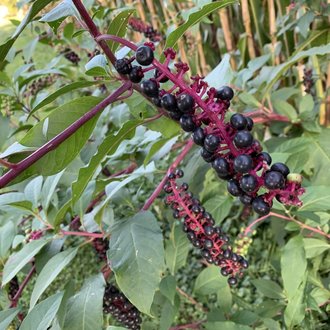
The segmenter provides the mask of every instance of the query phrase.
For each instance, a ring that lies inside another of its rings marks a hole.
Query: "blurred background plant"
[[[175,45],[180,60],[189,63],[191,73],[203,75],[211,86],[231,85],[235,92],[230,111],[250,114],[256,124],[254,133],[275,161],[286,162],[293,172],[303,174],[306,193],[303,207],[286,209],[276,203],[270,217],[261,220],[247,207],[240,206],[227,192],[225,183],[218,180],[207,164],[200,160],[198,148],[193,148],[184,162],[185,180],[193,191],[235,241],[236,250],[248,257],[250,268],[238,289],[230,290],[215,267],[205,265],[198,254],[190,248],[180,226],[160,199],[156,200],[151,210],[155,216],[145,219],[161,227],[164,240],[165,265],[162,269],[162,280],[155,294],[149,315],[143,315],[143,329],[327,329],[330,295],[329,257],[330,139],[330,121],[329,6],[326,1],[255,0],[229,1],[227,6],[218,10],[220,1],[128,1],[83,1],[101,30],[123,35],[137,43],[156,39],[156,52],[159,56],[179,26],[188,21],[188,29]],[[59,166],[51,159],[21,176],[14,185],[3,189],[0,198],[0,259],[3,266],[11,254],[26,245],[27,233],[44,228],[46,223],[69,226],[71,219],[79,216],[87,233],[102,232],[116,236],[109,228],[114,223],[134,215],[152,192],[188,137],[177,124],[165,118],[143,125],[139,121],[155,115],[155,109],[138,93],[122,103],[108,107],[82,137],[81,149],[69,156],[64,149],[59,151],[56,159],[71,158]],[[73,111],[78,117],[118,86],[113,72],[93,40],[74,17],[75,12],[71,2],[45,1],[36,17],[19,36],[0,65],[0,136],[1,158],[16,162],[30,148],[47,139],[48,118],[61,132],[71,121],[56,110]],[[56,236],[55,243],[47,245],[35,258],[38,275],[49,257],[74,246],[80,250],[73,261],[42,294],[42,298],[51,297],[59,290],[65,290],[69,300],[79,306],[80,298],[74,292],[85,293],[84,280],[105,266],[93,254],[88,238],[78,237],[61,240]],[[20,22],[31,6],[31,2],[2,0],[0,7],[0,44],[4,44],[19,26]],[[104,139],[109,138],[117,146],[99,161],[83,190],[70,208],[72,190],[79,191],[74,183],[81,178],[81,168],[88,165]],[[7,314],[9,283],[0,293],[0,325],[9,319]],[[28,284],[20,301],[21,313],[26,315],[37,276]],[[97,207],[86,212],[87,207],[104,189],[109,198],[99,197]],[[22,283],[33,266],[26,265],[18,274],[18,283]],[[132,170],[116,181],[110,176],[133,165]],[[69,316],[75,315],[76,320],[85,317],[78,308],[69,310]],[[127,49],[111,44],[119,57],[126,56]],[[79,325],[72,325],[65,316],[63,329],[79,329]],[[119,181],[123,187],[112,197],[111,192]],[[105,316],[103,328],[115,321]],[[100,281],[94,276],[93,285],[99,289]],[[200,19],[193,21],[189,18],[196,12]],[[41,176],[20,182],[34,174]],[[58,315],[52,325],[56,330]],[[15,326],[21,322],[16,317]],[[149,238],[147,233],[140,240]],[[141,309],[142,301],[136,305]]]

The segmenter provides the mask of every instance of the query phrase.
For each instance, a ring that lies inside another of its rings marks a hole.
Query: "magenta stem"
[[[182,161],[194,145],[193,140],[189,140],[181,152],[175,160],[171,165],[167,171],[166,175],[163,178],[155,190],[146,202],[142,209],[140,210],[144,211],[148,210],[154,201],[158,196],[161,192],[168,178],[168,174],[170,174]]]
[[[19,287],[18,291],[17,292],[11,302],[10,308],[16,307],[19,300],[21,296],[24,289],[32,277],[36,269],[36,267],[37,266],[33,265],[28,274],[22,283]]]
[[[45,155],[59,146],[63,142],[76,132],[78,129],[95,116],[108,105],[116,101],[118,97],[126,91],[130,89],[132,85],[131,82],[126,82],[114,92],[93,108],[73,123],[62,132],[55,136],[55,137],[39,148],[30,155],[20,162],[16,164],[15,168],[11,169],[2,176],[0,178],[0,188],[2,188],[6,185],[13,180],[26,169],[32,165]]]

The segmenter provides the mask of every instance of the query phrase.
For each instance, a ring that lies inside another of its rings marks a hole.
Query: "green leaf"
[[[38,206],[38,202],[41,194],[41,190],[43,181],[43,177],[41,176],[38,177],[33,179],[26,185],[24,192],[26,199],[26,200],[32,203],[32,207],[35,208]]]
[[[260,107],[261,104],[260,103],[253,95],[246,92],[243,92],[238,95],[238,96],[241,101],[245,104],[254,107]]]
[[[4,225],[0,227],[0,258],[4,258],[9,250],[11,246],[16,233],[16,228],[13,222],[13,221],[8,220]]]
[[[161,293],[167,298],[168,298],[171,303],[174,304],[174,300],[176,292],[176,281],[174,276],[169,275],[165,277],[164,277],[161,282],[159,288]]]
[[[104,288],[105,284],[103,275],[99,274],[85,281],[83,286],[79,292],[71,298],[69,299],[67,312],[64,325],[62,330],[93,330],[102,329],[103,321],[103,302]]]
[[[230,60],[231,56],[229,54],[225,54],[218,65],[205,77],[204,81],[205,81],[211,86],[215,88],[219,88],[225,85],[228,85],[232,80],[234,76],[234,73],[231,67]]]
[[[164,116],[162,116],[162,117],[158,119],[147,124],[146,125],[148,128],[154,131],[160,132],[164,138],[171,138],[181,133],[181,127],[176,122],[171,119]]]
[[[50,140],[87,112],[98,103],[102,100],[94,97],[81,97],[81,98],[71,101],[56,109],[46,118],[41,121],[32,128],[21,141],[21,144],[36,148],[41,146]],[[35,174],[49,176],[57,173],[64,169],[79,153],[92,133],[97,121],[99,115],[97,115],[81,127],[71,136],[56,148],[48,153],[31,166],[18,177],[13,183],[18,182]],[[48,122],[48,128],[46,136],[43,133],[46,119]]]
[[[281,262],[281,269],[283,284],[286,294],[289,299],[295,295],[305,276],[307,265],[302,237],[300,236],[295,236],[289,240],[289,242],[285,246],[282,253]]]
[[[125,9],[120,12],[117,16],[112,19],[108,28],[107,33],[107,34],[116,35],[114,36],[124,37],[126,33],[128,21],[130,16],[135,12],[135,9]],[[108,41],[108,44],[112,52],[115,52],[119,45],[119,43],[112,41]]]
[[[159,286],[161,275],[164,270],[164,254],[162,234],[156,219],[151,212],[139,212],[134,217],[124,220],[118,221],[115,225],[111,233],[110,247],[108,251],[108,257],[111,267],[115,274],[117,283],[127,298],[142,312],[150,315],[150,310],[153,300],[154,295]]]
[[[109,330],[127,330],[127,328],[125,328],[117,326],[110,326],[106,329]]]
[[[101,80],[96,80],[98,81],[78,81],[64,86],[60,88],[55,92],[40,100],[36,104],[32,110],[29,115],[30,116],[34,113],[41,108],[57,99],[59,97],[71,91],[92,86],[103,83],[105,82]]]
[[[25,318],[20,326],[20,330],[44,330],[48,328],[51,324],[60,306],[63,296],[63,292],[59,292],[36,305],[32,310]]]
[[[165,49],[172,47],[177,43],[177,41],[181,39],[184,34],[188,29],[201,21],[205,17],[209,15],[213,12],[229,5],[237,3],[237,1],[233,0],[224,0],[220,1],[216,1],[211,3],[204,6],[199,10],[191,14],[186,22],[170,33],[166,40]]]
[[[48,240],[44,239],[35,240],[30,242],[23,247],[20,251],[11,255],[7,261],[4,267],[3,272],[2,285],[7,284],[29,261],[40,251],[43,246],[47,244]]]
[[[20,310],[20,308],[11,308],[7,310],[0,311],[0,329],[7,329],[7,328],[18,314]]]
[[[53,1],[51,0],[38,0],[34,1],[29,10],[27,14],[19,25],[10,39],[0,46],[0,63],[3,62],[13,44],[24,29],[35,17],[38,13],[50,3]]]
[[[256,279],[251,281],[253,285],[257,288],[257,290],[267,297],[275,299],[281,299],[285,298],[285,296],[281,287],[276,283],[270,280],[264,279]]]
[[[299,112],[300,114],[308,112],[306,113],[308,113],[312,111],[314,107],[314,101],[312,95],[308,94],[307,94],[302,97],[300,102],[299,105]]]
[[[226,217],[229,213],[231,209],[232,205],[232,199],[229,195],[225,195],[221,196],[222,195],[218,195],[208,200],[204,203],[204,206],[208,212],[212,214],[217,224],[220,224]]]
[[[134,136],[136,128],[143,123],[143,121],[137,120],[132,120],[123,125],[116,135],[111,135],[107,136],[99,146],[96,154],[92,158],[87,166],[80,169],[77,180],[73,182],[72,187],[72,205],[76,205],[75,204],[81,196],[87,185],[93,176],[97,168],[106,155],[114,154],[121,142],[127,139],[131,139]]]
[[[279,99],[275,99],[273,102],[273,105],[275,109],[278,113],[286,116],[293,122],[297,121],[297,113],[293,106],[287,102]]]
[[[57,5],[44,15],[39,21],[44,22],[53,22],[65,17],[70,16],[74,16],[75,14],[75,7],[74,7],[72,2],[67,0],[64,0]]]
[[[288,329],[292,329],[292,327],[296,325],[300,325],[305,317],[305,313],[306,304],[304,301],[304,295],[305,282],[302,282],[299,286],[295,292],[295,294],[289,299],[288,303],[284,312],[284,320],[286,325]]]
[[[75,257],[78,250],[77,248],[72,248],[57,254],[49,260],[42,270],[38,276],[31,295],[30,304],[30,311],[36,303],[43,293],[53,281],[59,274],[73,259]]]
[[[84,73],[91,76],[104,76],[108,74],[107,71],[107,61],[104,55],[100,54],[95,56],[85,65],[86,72]]]
[[[303,240],[306,256],[306,258],[312,258],[317,256],[321,254],[330,248],[330,245],[326,242],[322,240],[313,238],[304,238]]]
[[[174,275],[177,271],[177,270],[184,266],[185,266],[190,246],[189,242],[185,234],[182,230],[181,226],[173,224],[172,227],[169,239],[166,243],[165,256],[166,264],[170,271]]]
[[[219,291],[223,288],[228,286],[227,279],[227,278],[221,275],[220,272],[219,267],[214,266],[210,266],[206,268],[198,275],[198,276],[195,282],[194,291],[195,293],[199,294],[206,295]]]
[[[328,186],[312,186],[306,188],[306,192],[302,195],[301,200],[303,201],[303,205],[299,209],[299,211],[325,211],[330,210],[330,205],[329,201],[330,197],[330,187]]]
[[[205,324],[205,329],[208,330],[251,330],[252,328],[248,326],[244,325],[241,325],[233,322],[227,321],[223,321],[225,322],[209,322]]]

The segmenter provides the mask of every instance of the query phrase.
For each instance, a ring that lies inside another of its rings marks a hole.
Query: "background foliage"
[[[146,40],[144,35],[128,27],[129,16],[139,17],[159,31],[162,37],[155,51],[160,56],[165,45],[177,47],[181,61],[188,62],[192,72],[204,75],[211,86],[218,87],[228,83],[236,91],[231,110],[235,112],[252,112],[256,126],[254,133],[276,161],[286,162],[293,172],[303,173],[306,190],[301,208],[284,209],[281,204],[275,204],[272,216],[259,223],[255,232],[247,234],[244,243],[250,267],[237,289],[230,289],[216,267],[204,264],[161,199],[157,199],[149,212],[139,212],[188,138],[176,123],[165,118],[149,121],[157,112],[140,94],[135,93],[125,101],[108,107],[96,118],[88,122],[70,138],[19,176],[12,185],[2,189],[0,197],[0,252],[2,287],[0,293],[0,328],[41,329],[117,329],[115,321],[102,313],[102,299],[105,282],[101,270],[109,281],[115,282],[128,298],[143,314],[143,329],[327,329],[330,295],[329,259],[330,132],[326,127],[330,122],[329,99],[329,9],[326,1],[207,1],[84,1],[100,30],[126,37],[138,43]],[[14,16],[1,20],[0,72],[0,137],[1,158],[16,162],[55,136],[119,86],[114,71],[89,35],[80,25],[71,1],[24,0],[16,4],[27,16],[21,22]],[[258,217],[248,208],[243,208],[226,191],[226,184],[218,180],[208,165],[201,161],[197,148],[193,148],[184,161],[185,181],[233,239]],[[111,236],[108,254],[112,270],[110,278],[104,262],[99,260],[90,244],[93,233]],[[10,301],[10,291],[15,278],[21,284],[28,275],[29,281],[17,306]],[[80,219],[82,231],[92,236],[83,237],[68,233],[72,219]],[[110,44],[120,58],[127,52],[117,44]],[[34,240],[34,233],[42,233],[41,238]],[[244,242],[237,240],[238,249]]]

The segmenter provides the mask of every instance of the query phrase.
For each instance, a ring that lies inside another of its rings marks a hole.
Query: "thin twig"
[[[181,295],[187,299],[190,303],[194,305],[203,312],[208,312],[208,309],[204,308],[202,304],[201,304],[197,301],[191,296],[182,290],[181,288],[177,287],[176,286],[176,291]]]

